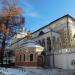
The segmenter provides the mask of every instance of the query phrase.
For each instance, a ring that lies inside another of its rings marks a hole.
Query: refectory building
[[[74,54],[75,50],[74,51],[75,47],[75,19],[69,15],[64,15],[66,16],[61,17],[58,19],[54,21],[43,27],[32,33],[31,41],[35,41],[33,42],[37,43],[43,47],[44,47],[44,49],[41,53],[42,57],[43,55],[43,60],[42,60],[44,64],[44,66],[53,67],[55,67],[67,69],[73,69],[74,67],[72,63],[72,60],[74,63],[75,57],[75,52]],[[12,37],[12,42],[10,48],[11,50],[12,48],[15,52],[16,48],[17,48],[27,41],[29,40],[26,38],[27,37],[21,39],[17,39],[16,41],[15,37]],[[25,57],[27,58],[26,55]],[[16,59],[15,60],[16,62]]]

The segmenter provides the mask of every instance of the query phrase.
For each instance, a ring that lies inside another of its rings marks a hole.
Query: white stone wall
[[[66,51],[64,53],[60,52],[62,53],[58,53],[54,54],[54,61],[55,67],[59,68],[68,69],[75,69],[74,65],[72,65],[72,61],[75,60],[75,48],[73,48],[69,51],[69,53],[67,49],[63,49]],[[52,68],[53,66],[53,55],[50,56],[50,62],[51,60],[50,64]]]
[[[55,55],[55,59],[54,57],[55,61],[54,59],[55,63],[55,67],[66,69],[74,69],[74,67],[71,63],[74,58],[75,60],[75,53],[72,53],[68,54],[61,54]]]
[[[47,26],[41,29],[40,29],[32,34],[32,40],[37,41],[39,40],[42,41],[42,39],[45,39],[45,50],[47,50],[47,37],[50,37],[51,40],[51,33],[49,29],[50,28],[51,28],[56,31],[63,29],[65,30],[65,32],[65,33],[62,33],[65,35],[67,29],[67,17],[65,17],[63,18],[58,20],[52,23],[49,23],[51,24]],[[74,54],[75,50],[74,52],[75,48],[71,48],[71,50],[65,50],[67,49],[61,50],[56,50],[55,48],[55,52],[54,59],[55,67],[66,69],[74,69],[74,66],[71,65],[71,62],[74,58],[75,60],[75,52]],[[74,36],[75,32],[75,22],[72,20],[74,19],[68,18],[69,29],[70,31],[69,30],[70,36],[71,37],[73,38],[70,39],[71,42],[70,42],[72,46],[75,46],[75,39],[73,37]],[[23,43],[27,41],[26,40],[25,37],[23,40],[19,41],[19,42],[12,45],[11,48],[15,48],[14,49],[19,46]],[[55,36],[56,40],[58,38],[60,38],[61,41],[60,35],[62,35],[55,32],[52,32],[52,36]],[[53,55],[48,56],[49,59],[47,60],[50,60],[50,65],[52,68],[53,64]],[[39,36],[40,31],[43,31],[45,34]],[[17,41],[16,38],[13,42]],[[64,36],[65,42],[66,40],[66,39]],[[57,43],[56,46],[58,43],[57,41]],[[62,44],[64,44],[63,42]],[[66,46],[66,43],[65,44]]]

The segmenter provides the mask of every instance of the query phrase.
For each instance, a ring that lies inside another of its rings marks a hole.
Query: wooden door
[[[37,66],[43,66],[43,56],[38,56],[37,61]]]

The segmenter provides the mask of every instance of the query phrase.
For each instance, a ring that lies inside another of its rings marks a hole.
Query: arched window
[[[24,62],[25,60],[25,53],[24,55]]]
[[[51,51],[51,42],[50,37],[47,37],[47,47],[48,51]]]
[[[42,39],[42,46],[45,47],[45,39]]]
[[[30,61],[33,61],[33,54],[30,54]]]
[[[55,44],[56,40],[55,36],[53,36],[52,39],[52,48],[55,49],[56,43]]]
[[[44,34],[43,30],[42,32],[41,30],[38,36],[40,36]]]
[[[20,62],[21,60],[21,54],[20,56]]]
[[[38,43],[39,44],[41,45],[41,40],[39,40]]]
[[[73,37],[74,39],[75,37],[75,33]]]

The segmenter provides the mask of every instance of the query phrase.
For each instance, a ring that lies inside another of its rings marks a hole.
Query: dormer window
[[[44,34],[44,32],[42,31],[40,31],[39,36]]]

